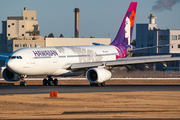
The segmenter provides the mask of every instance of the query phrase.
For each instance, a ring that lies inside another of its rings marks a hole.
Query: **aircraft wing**
[[[170,62],[180,60],[180,57],[171,57],[171,55],[159,55],[161,56],[157,55],[159,56],[149,56],[137,57],[121,58],[116,60],[110,61],[104,61],[96,62],[80,63],[74,63],[65,65],[63,68],[64,69],[72,70],[77,69],[90,68],[99,66],[112,67],[120,66],[133,65],[141,64],[156,63],[160,63],[165,64],[166,62]]]
[[[147,58],[143,58],[139,57],[139,59],[129,60],[123,60],[109,61],[106,63],[106,66],[112,67],[117,66],[132,65],[142,64],[157,63],[162,63],[164,64],[166,62],[170,62],[180,60],[180,57],[163,57],[155,58],[151,57]]]
[[[6,61],[6,59],[8,59],[10,54],[12,53],[4,53],[0,52],[0,60]]]
[[[64,69],[71,70],[76,69],[89,68],[95,67],[98,66],[102,66],[103,64],[102,60],[101,62],[91,62],[81,63],[77,63],[67,64],[61,68]]]

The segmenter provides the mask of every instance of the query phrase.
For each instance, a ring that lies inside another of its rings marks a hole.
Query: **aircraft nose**
[[[18,63],[16,61],[12,60],[8,60],[6,63],[6,67],[11,70],[14,71],[16,71],[17,73],[19,66],[18,68]]]
[[[12,60],[8,60],[7,62],[6,60],[6,67],[12,69],[13,67],[13,61]]]

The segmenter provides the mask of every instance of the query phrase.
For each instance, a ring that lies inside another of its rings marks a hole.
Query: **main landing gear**
[[[101,83],[90,83],[90,86],[96,86],[100,87],[100,86],[104,87],[105,86],[105,82]]]
[[[55,77],[54,81],[52,77],[51,79],[51,76],[48,76],[48,79],[44,78],[43,81],[43,85],[50,85],[48,86],[53,85],[58,85],[58,81]]]

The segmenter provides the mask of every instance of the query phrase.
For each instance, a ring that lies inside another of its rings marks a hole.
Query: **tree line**
[[[53,38],[54,38],[54,37],[53,33],[51,33],[47,36]],[[60,34],[59,38],[60,36],[60,38],[64,38],[63,34]],[[46,35],[45,37],[47,37]]]

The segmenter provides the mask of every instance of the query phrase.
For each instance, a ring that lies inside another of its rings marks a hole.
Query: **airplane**
[[[27,82],[23,79],[30,75],[32,76],[41,75],[45,75],[48,77],[43,79],[43,85],[58,85],[58,81],[56,78],[54,79],[51,77],[64,76],[73,76],[86,75],[87,80],[90,82],[90,86],[105,86],[105,82],[111,79],[112,74],[111,71],[114,67],[123,66],[128,66],[132,65],[141,64],[145,65],[149,63],[161,63],[166,66],[166,62],[175,61],[180,59],[179,57],[171,57],[170,55],[156,56],[131,57],[127,56],[134,51],[159,47],[168,46],[164,45],[159,46],[144,48],[136,48],[132,45],[130,45],[133,29],[136,12],[137,2],[131,2],[118,32],[115,38],[110,45],[105,45],[97,43],[93,43],[93,45],[87,46],[65,46],[43,47],[35,47],[18,49],[9,55],[8,53],[0,53],[0,59],[6,61],[5,63],[6,67],[3,71],[3,78],[7,81],[17,81],[21,80],[20,86],[27,86]]]

